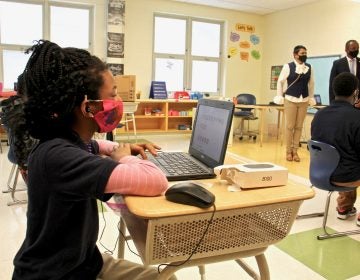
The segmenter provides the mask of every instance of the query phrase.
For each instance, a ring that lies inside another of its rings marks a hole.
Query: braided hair
[[[64,135],[70,130],[73,119],[72,113],[75,107],[81,104],[86,94],[91,99],[98,99],[98,91],[103,83],[101,73],[107,69],[106,65],[96,57],[83,50],[72,48],[61,48],[57,45],[48,41],[40,41],[28,50],[33,52],[24,71],[18,78],[18,84],[17,95],[1,102],[2,113],[1,120],[7,130],[9,137],[10,147],[8,156],[11,161],[18,164],[22,170],[27,170],[27,158],[39,139],[44,139]]]
[[[26,93],[26,100],[24,108],[27,129],[32,137],[40,140],[53,138],[65,135],[69,133],[74,120],[74,109],[81,104],[87,94],[89,99],[99,99],[99,89],[103,84],[102,73],[108,69],[105,63],[85,50],[74,48],[62,48],[51,41],[41,40],[26,51],[32,53],[23,72],[24,85]]]

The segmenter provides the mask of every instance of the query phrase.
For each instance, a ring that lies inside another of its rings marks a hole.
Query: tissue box
[[[221,179],[226,179],[231,181],[241,188],[243,189],[252,188],[270,187],[277,186],[286,185],[288,177],[288,169],[284,167],[276,165],[272,163],[266,162],[260,163],[237,164],[233,165],[225,165],[217,167],[216,169],[222,169],[220,173],[220,171],[214,172],[221,175]]]

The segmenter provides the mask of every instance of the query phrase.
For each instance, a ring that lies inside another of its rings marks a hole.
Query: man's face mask
[[[348,54],[353,58],[357,57],[359,52],[359,50],[355,50],[353,51],[349,51]]]
[[[121,120],[123,112],[123,102],[117,100],[108,99],[104,100],[96,100],[97,103],[100,103],[100,110],[97,111],[94,115],[94,119],[97,124],[99,128],[99,133],[109,132],[113,131],[117,126]],[[89,102],[94,102],[91,100],[89,100]]]

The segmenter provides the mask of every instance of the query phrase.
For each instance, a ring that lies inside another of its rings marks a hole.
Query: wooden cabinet
[[[184,100],[178,101],[169,99],[167,100],[162,100],[151,99],[147,100],[137,100],[139,103],[135,115],[136,127],[137,133],[191,133],[193,108],[196,108],[197,104],[197,100]],[[129,132],[133,132],[133,127],[131,123],[129,123]]]

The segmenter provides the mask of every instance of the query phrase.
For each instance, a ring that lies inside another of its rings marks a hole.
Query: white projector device
[[[215,174],[221,179],[226,180],[239,187],[243,189],[252,188],[270,187],[277,186],[286,185],[288,177],[288,169],[284,167],[276,165],[272,163],[266,162],[261,162],[259,163],[236,164],[230,165],[225,165],[219,166],[214,169]]]

